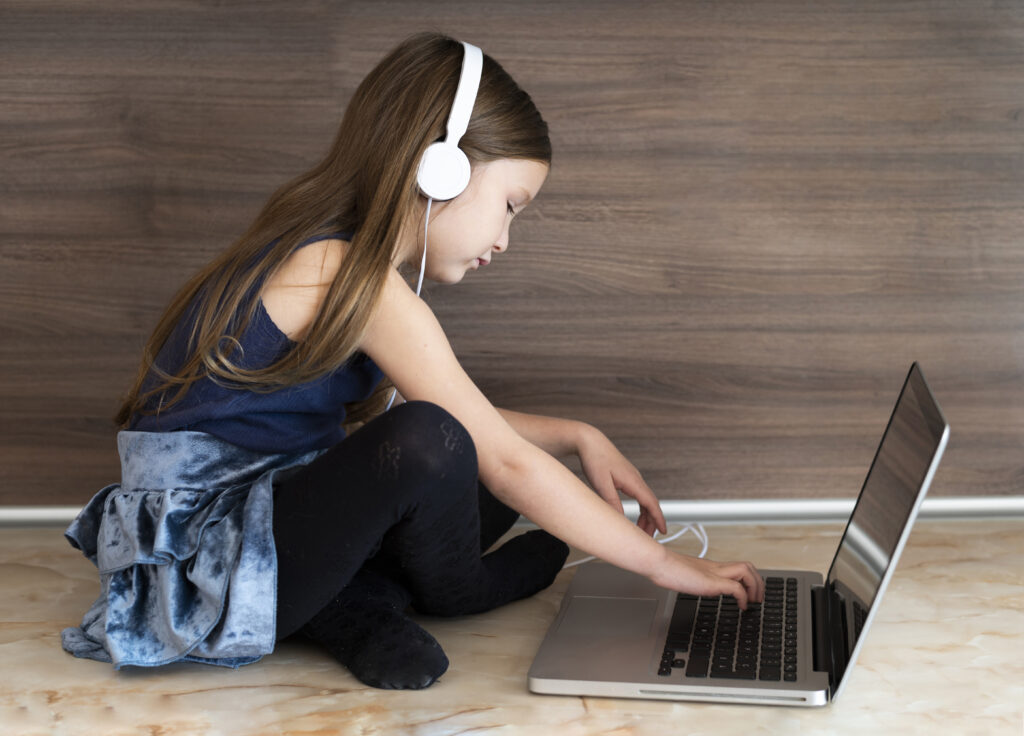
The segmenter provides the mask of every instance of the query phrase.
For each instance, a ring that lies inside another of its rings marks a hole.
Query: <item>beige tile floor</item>
[[[259,663],[235,671],[193,664],[116,672],[108,665],[74,658],[60,650],[59,630],[77,622],[98,591],[93,566],[63,540],[60,528],[0,529],[0,734],[414,734],[424,736],[442,734],[716,734],[1024,734],[1024,523],[1017,521],[969,522],[930,521],[917,524],[844,696],[826,708],[808,709],[533,695],[526,688],[526,673],[534,653],[555,612],[572,570],[565,571],[548,591],[488,614],[449,620],[421,619],[450,655],[452,667],[435,686],[420,692],[384,692],[364,687],[327,656],[306,644],[287,642]],[[711,558],[750,559],[765,567],[826,567],[837,542],[838,525],[722,526],[711,526]],[[692,553],[694,538],[685,537],[672,544]]]

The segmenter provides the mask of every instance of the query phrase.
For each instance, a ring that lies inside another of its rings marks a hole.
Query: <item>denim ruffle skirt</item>
[[[126,665],[155,666],[183,660],[233,667],[255,662],[275,648],[277,565],[272,526],[274,477],[278,472],[307,463],[323,452],[319,450],[297,455],[269,455],[240,448],[206,433],[186,431],[164,433],[123,431],[117,435],[122,471],[121,483],[105,487],[92,498],[64,533],[69,542],[97,566],[102,593],[83,617],[82,625],[62,631],[62,648],[74,655],[112,663],[117,670]]]

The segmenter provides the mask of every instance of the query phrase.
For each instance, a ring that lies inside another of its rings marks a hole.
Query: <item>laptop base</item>
[[[570,584],[559,611],[528,673],[528,686],[533,693],[547,694],[803,706],[820,706],[828,703],[828,674],[814,671],[811,589],[824,583],[821,574],[805,571],[783,570],[760,570],[764,577],[795,578],[800,619],[806,622],[798,633],[798,679],[792,682],[753,680],[718,679],[710,676],[687,677],[685,665],[674,667],[669,674],[658,674],[677,597],[675,592],[659,588],[644,577],[596,561],[580,567]],[[680,652],[679,665],[688,655]]]

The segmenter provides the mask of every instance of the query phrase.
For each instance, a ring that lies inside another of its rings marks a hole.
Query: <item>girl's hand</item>
[[[722,563],[678,554],[666,549],[665,560],[648,576],[654,583],[662,587],[695,595],[731,595],[736,599],[740,608],[745,610],[749,602],[759,602],[763,600],[765,587],[764,579],[750,562],[732,562]]]
[[[606,436],[594,427],[587,425],[581,433],[577,445],[577,453],[580,458],[584,472],[591,486],[601,498],[621,513],[623,509],[618,493],[622,493],[638,501],[641,510],[636,524],[647,534],[653,536],[655,530],[666,533],[666,523],[657,498],[636,469],[618,450]]]

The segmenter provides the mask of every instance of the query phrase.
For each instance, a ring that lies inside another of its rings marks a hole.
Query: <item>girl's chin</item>
[[[468,269],[463,269],[461,270],[454,270],[440,275],[432,280],[439,284],[448,285],[453,285],[462,281]]]

